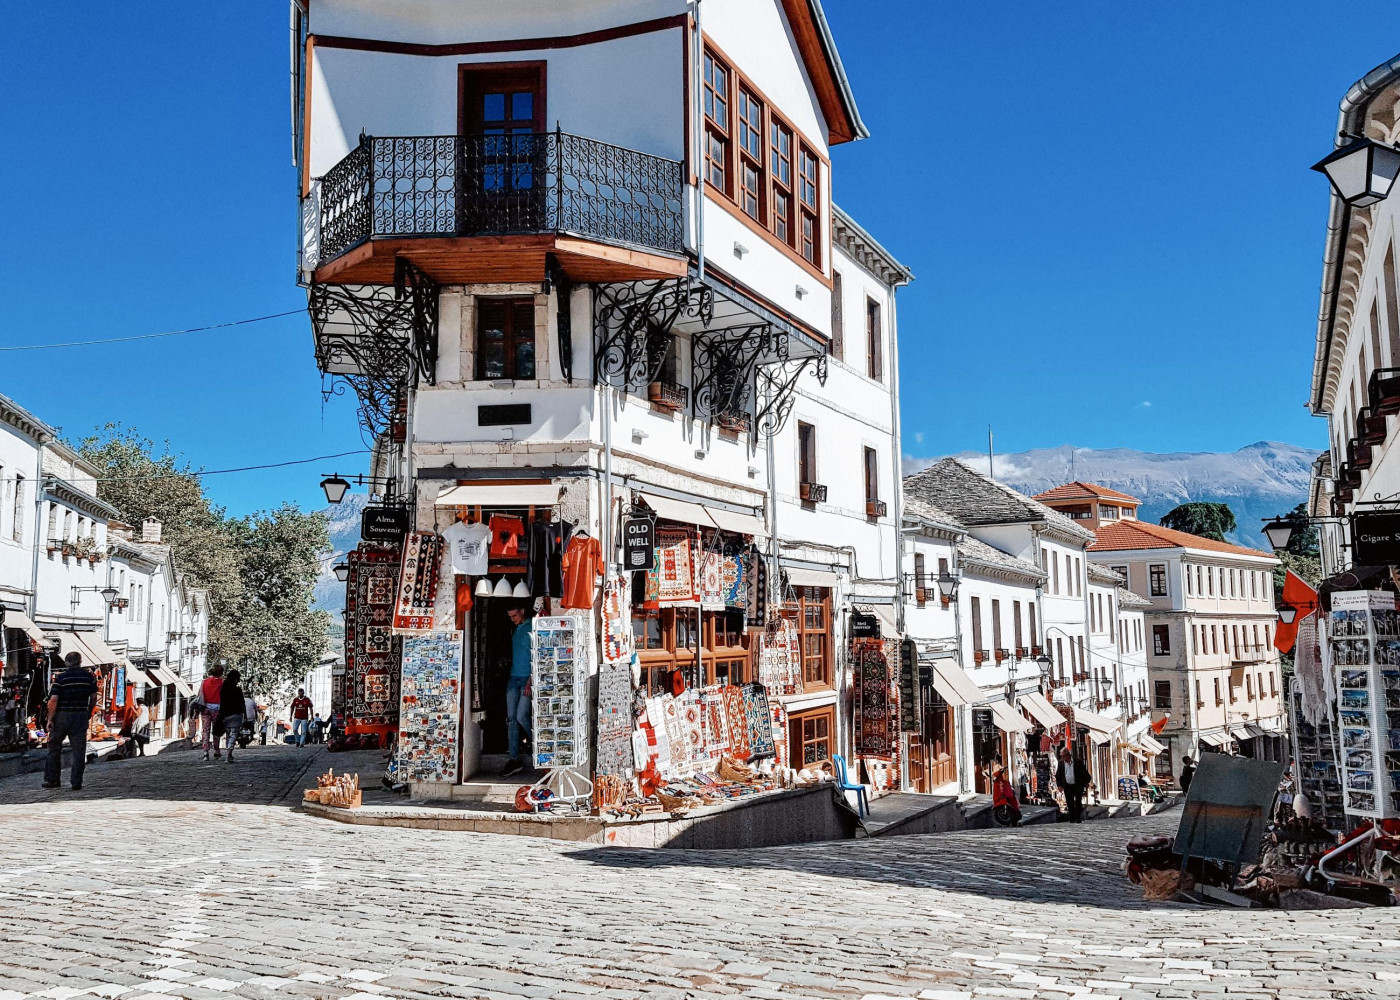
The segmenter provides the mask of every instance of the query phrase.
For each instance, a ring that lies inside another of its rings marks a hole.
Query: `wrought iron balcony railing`
[[[684,248],[682,163],[558,131],[502,135],[393,137],[362,137],[358,146],[325,174],[321,181],[318,266],[375,237],[434,237],[568,233],[607,242],[680,253]]]

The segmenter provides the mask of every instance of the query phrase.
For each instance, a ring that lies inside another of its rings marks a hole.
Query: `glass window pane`
[[[481,356],[480,365],[481,377],[487,379],[496,379],[503,378],[505,374],[504,332],[499,329],[488,329],[483,331],[479,340],[478,349]]]
[[[535,347],[531,332],[522,338],[517,340],[515,351],[515,378],[522,379],[535,379]]]
[[[488,93],[483,95],[483,120],[487,122],[498,122],[505,119],[505,95],[501,93]]]
[[[512,118],[518,121],[529,120],[533,119],[533,92],[518,92],[512,94]]]

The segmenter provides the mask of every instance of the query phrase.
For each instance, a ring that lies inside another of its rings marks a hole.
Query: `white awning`
[[[30,639],[42,643],[49,639],[24,612],[13,610],[5,610],[5,627],[22,631],[26,633]]]
[[[78,633],[70,631],[59,631],[50,633],[48,637],[57,639],[59,646],[59,656],[65,660],[70,653],[77,653],[83,666],[91,668],[97,668],[105,662],[80,638]]]
[[[897,624],[895,609],[892,605],[877,605],[871,606],[876,616],[880,619],[882,636],[887,639],[899,639],[900,635]]]
[[[99,664],[106,665],[113,665],[123,658],[110,648],[96,632],[77,633],[81,642],[89,648]]]
[[[1066,720],[1060,712],[1038,692],[1030,692],[1019,697],[1018,702],[1019,706],[1027,711],[1048,730],[1052,730],[1056,727],[1064,724]]]
[[[1222,733],[1203,734],[1200,738],[1200,742],[1210,745],[1219,747],[1228,744],[1231,740],[1229,735]]]
[[[1155,756],[1166,751],[1166,746],[1155,739],[1152,735],[1145,733],[1139,736],[1138,743],[1148,754]]]
[[[652,494],[642,493],[639,497],[661,518],[686,524],[693,524],[705,527],[717,527],[702,504],[656,496]]]
[[[936,660],[932,662],[932,682],[935,689],[949,705],[955,706],[976,704],[983,699],[979,686],[950,658]]]
[[[1246,740],[1252,738],[1247,728],[1243,726],[1234,726],[1230,728],[1230,735],[1239,740]]]
[[[1260,727],[1260,726],[1252,724],[1247,724],[1245,728],[1251,738],[1253,738],[1265,735],[1265,730]]]
[[[521,508],[535,506],[553,506],[559,502],[560,486],[556,483],[522,482],[517,484],[502,484],[460,485],[441,491],[435,502],[436,507],[467,507],[478,506],[492,508]]]
[[[1030,722],[1021,715],[1005,700],[993,701],[989,706],[992,712],[994,724],[1007,733],[1026,732],[1032,728]]]
[[[838,586],[839,580],[835,573],[828,571],[811,570],[803,568],[783,566],[783,570],[787,573],[789,585],[795,587],[807,587],[834,588]]]
[[[158,665],[147,669],[157,678],[161,685],[178,684],[179,678],[171,671],[166,667],[162,665]]]
[[[1075,725],[1086,727],[1092,733],[1105,738],[1095,740],[1100,743],[1105,742],[1120,726],[1119,721],[1081,709],[1074,709]]]
[[[767,530],[762,520],[752,514],[738,513],[706,505],[704,509],[715,525],[724,531],[757,537],[767,537]]]

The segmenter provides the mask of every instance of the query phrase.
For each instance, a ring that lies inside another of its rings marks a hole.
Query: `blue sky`
[[[1324,179],[1306,169],[1329,149],[1339,99],[1353,81],[1400,48],[1400,9],[1388,2],[1268,4],[970,3],[827,0],[827,10],[873,138],[835,151],[835,197],[919,276],[900,298],[900,332],[904,385],[906,451],[919,456],[982,448],[992,423],[999,452],[1064,444],[1153,450],[1231,450],[1261,438],[1322,446],[1323,424],[1305,414],[1327,198]],[[286,4],[281,0],[202,4],[144,0],[140,5],[88,4],[57,18],[42,4],[8,4],[0,24],[0,126],[6,139],[0,181],[6,202],[0,252],[0,346],[146,334],[302,308],[305,299],[294,283],[295,177],[290,161]],[[350,400],[321,401],[305,315],[222,331],[120,345],[0,354],[0,389],[75,437],[112,418],[133,425],[210,470],[301,458],[361,447]],[[289,500],[315,505],[319,472],[361,468],[352,458],[208,480],[214,498],[239,513]]]

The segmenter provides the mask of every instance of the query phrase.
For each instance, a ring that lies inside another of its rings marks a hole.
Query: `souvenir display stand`
[[[586,635],[580,615],[534,618],[532,649],[534,661],[533,690],[534,754],[536,766],[543,769],[570,768],[589,771],[589,727],[588,694],[590,657],[579,645]]]
[[[1327,639],[1336,678],[1338,719],[1341,736],[1343,807],[1348,817],[1396,817],[1400,808],[1400,618],[1394,593],[1375,591],[1334,592]]]
[[[400,780],[424,782],[454,782],[458,780],[460,713],[461,656],[463,633],[459,631],[440,631],[404,638],[400,714],[401,726],[396,773]]]
[[[1290,684],[1291,731],[1293,740],[1293,754],[1298,766],[1301,791],[1307,796],[1315,811],[1315,817],[1329,829],[1340,831],[1348,828],[1343,802],[1341,778],[1338,767],[1339,736],[1330,713],[1315,725],[1307,721],[1302,711],[1302,697],[1295,678]]]

